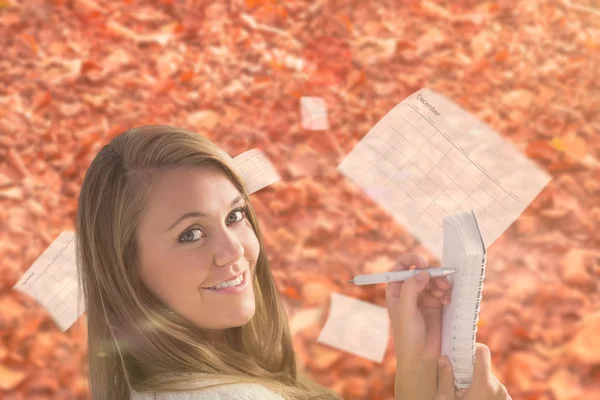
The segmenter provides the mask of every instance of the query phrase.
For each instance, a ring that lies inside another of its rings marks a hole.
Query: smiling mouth
[[[228,280],[230,281],[225,281],[211,287],[201,287],[204,289],[214,290],[218,290],[232,288],[239,286],[243,284],[247,278],[246,277],[250,270],[246,270],[240,274],[235,278]],[[235,285],[231,286],[227,285],[218,288],[216,287],[226,282],[232,282],[236,283]],[[240,280],[237,283],[236,280]]]

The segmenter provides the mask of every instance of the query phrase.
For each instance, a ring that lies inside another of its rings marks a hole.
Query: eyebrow
[[[183,220],[188,218],[195,217],[204,217],[209,216],[205,213],[204,213],[197,211],[193,211],[185,213],[176,220],[167,230],[168,232],[172,229]],[[230,203],[230,207],[232,207],[237,203],[243,198],[243,195],[240,195],[233,199],[234,200]]]

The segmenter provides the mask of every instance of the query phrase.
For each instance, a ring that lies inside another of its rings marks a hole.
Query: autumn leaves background
[[[85,318],[62,334],[36,302],[10,289],[20,276],[62,230],[73,229],[78,193],[86,169],[99,148],[117,134],[136,125],[162,123],[184,127],[209,137],[233,156],[254,147],[262,148],[277,168],[283,180],[252,195],[263,228],[272,269],[286,303],[300,362],[318,382],[334,389],[346,399],[393,399],[394,358],[391,349],[380,365],[316,343],[333,290],[383,306],[385,287],[349,287],[345,282],[356,274],[386,271],[400,254],[414,251],[428,257],[427,251],[401,226],[335,170],[340,161],[385,113],[408,95],[425,86],[448,96],[502,134],[554,178],[516,222],[491,246],[477,340],[490,346],[497,375],[515,400],[560,400],[600,398],[600,326],[598,278],[600,271],[600,80],[600,14],[591,1],[320,1],[103,1],[81,0],[29,1],[1,0],[0,15],[0,207],[0,397],[8,399],[87,399]],[[302,129],[298,99],[303,96],[322,97],[328,107],[329,129],[322,132]]]

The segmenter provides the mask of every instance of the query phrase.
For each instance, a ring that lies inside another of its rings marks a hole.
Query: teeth
[[[243,280],[243,274],[238,277],[238,278],[228,281],[219,284],[212,287],[212,289],[222,289],[239,285]]]

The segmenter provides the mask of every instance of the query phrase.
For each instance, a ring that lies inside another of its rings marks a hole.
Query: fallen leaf
[[[189,115],[187,119],[187,123],[197,129],[202,128],[209,130],[214,130],[217,125],[218,125],[220,118],[219,114],[212,110],[200,110]]]
[[[516,107],[520,109],[526,110],[530,107],[534,100],[534,94],[528,90],[522,89],[515,90],[505,93],[502,97],[502,102],[506,105],[512,107]]]
[[[535,354],[525,351],[519,351],[510,354],[504,365],[504,374],[505,380],[503,383],[518,392],[529,392],[536,387],[536,381],[538,381],[538,385],[546,380],[551,367],[546,360],[542,359]]]
[[[598,346],[598,332],[600,332],[600,311],[595,312],[585,316],[578,325],[576,333],[574,337],[566,347],[567,354],[577,360],[578,362],[590,365],[595,365],[600,364],[600,346]]]
[[[581,160],[588,154],[588,150],[589,146],[584,140],[575,134],[571,134],[561,139],[563,143],[565,152],[577,160]]]
[[[0,389],[7,391],[11,391],[17,386],[27,377],[26,373],[18,369],[14,369],[0,364]]]
[[[578,400],[582,399],[583,391],[581,387],[580,379],[567,368],[562,367],[553,373],[549,380],[548,384],[556,400]]]
[[[577,285],[587,288],[591,288],[595,286],[595,281],[592,276],[593,264],[600,264],[600,251],[595,251],[579,248],[571,248],[561,261],[561,274],[566,283]]]

